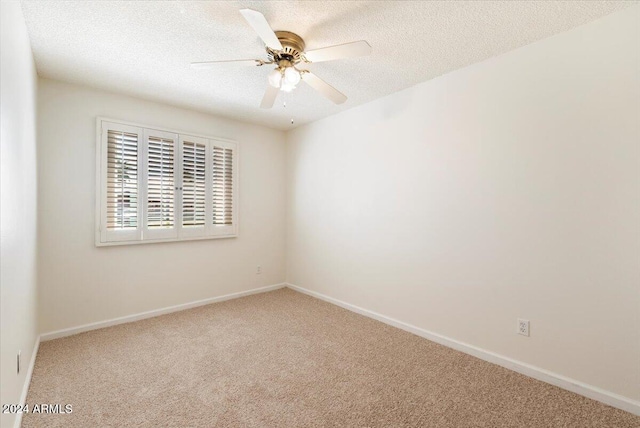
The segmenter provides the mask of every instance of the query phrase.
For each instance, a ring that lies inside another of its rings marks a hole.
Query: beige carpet
[[[288,289],[284,289],[42,343],[38,354],[27,403],[73,404],[72,414],[25,414],[23,427],[305,427],[309,426],[338,427],[640,427],[640,418],[450,349],[370,319]]]

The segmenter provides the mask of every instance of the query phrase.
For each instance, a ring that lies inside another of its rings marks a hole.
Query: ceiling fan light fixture
[[[280,88],[281,84],[282,82],[283,84],[283,74],[280,68],[275,68],[268,76],[268,80],[270,85],[276,88]]]

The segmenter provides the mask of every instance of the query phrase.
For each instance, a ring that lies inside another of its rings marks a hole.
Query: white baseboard
[[[496,364],[519,373],[609,405],[640,416],[640,402],[564,376],[508,357],[497,354],[492,352],[403,322],[383,315],[307,289],[288,283],[287,287],[297,291],[339,306],[343,308],[409,332],[421,337],[473,356],[488,362]]]
[[[35,364],[37,354],[39,347],[41,341],[40,336],[37,336],[32,353],[25,379],[19,403],[21,405],[25,405],[31,380]],[[20,428],[22,420],[22,413],[17,413],[14,424],[14,428]]]
[[[144,312],[107,320],[92,323],[42,334],[40,336],[40,341],[46,341],[73,335],[84,332],[136,321],[149,318],[206,305],[213,303],[234,299],[250,295],[271,291],[285,287],[286,283],[282,283],[230,294],[187,303]]]

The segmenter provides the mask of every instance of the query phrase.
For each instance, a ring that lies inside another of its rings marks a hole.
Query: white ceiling
[[[632,2],[592,1],[472,1],[468,2],[406,1],[218,1],[22,1],[23,9],[39,76],[92,86],[285,130],[319,119],[577,26],[636,3]],[[262,12],[275,30],[293,31],[305,39],[307,50],[364,39],[374,48],[372,56],[310,65],[312,71],[350,97],[346,103],[336,106],[303,84],[287,96],[287,107],[283,107],[282,92],[272,110],[259,109],[270,67],[222,67],[210,70],[192,70],[189,62],[231,59],[266,58],[263,44],[238,11],[245,6]]]

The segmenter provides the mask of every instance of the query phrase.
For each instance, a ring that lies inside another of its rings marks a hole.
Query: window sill
[[[115,241],[101,242],[99,235],[96,239],[95,244],[96,247],[123,246],[160,243],[183,242],[218,239],[237,238],[239,234],[235,233],[236,234],[193,237],[174,238],[152,239],[141,240],[119,241]]]

